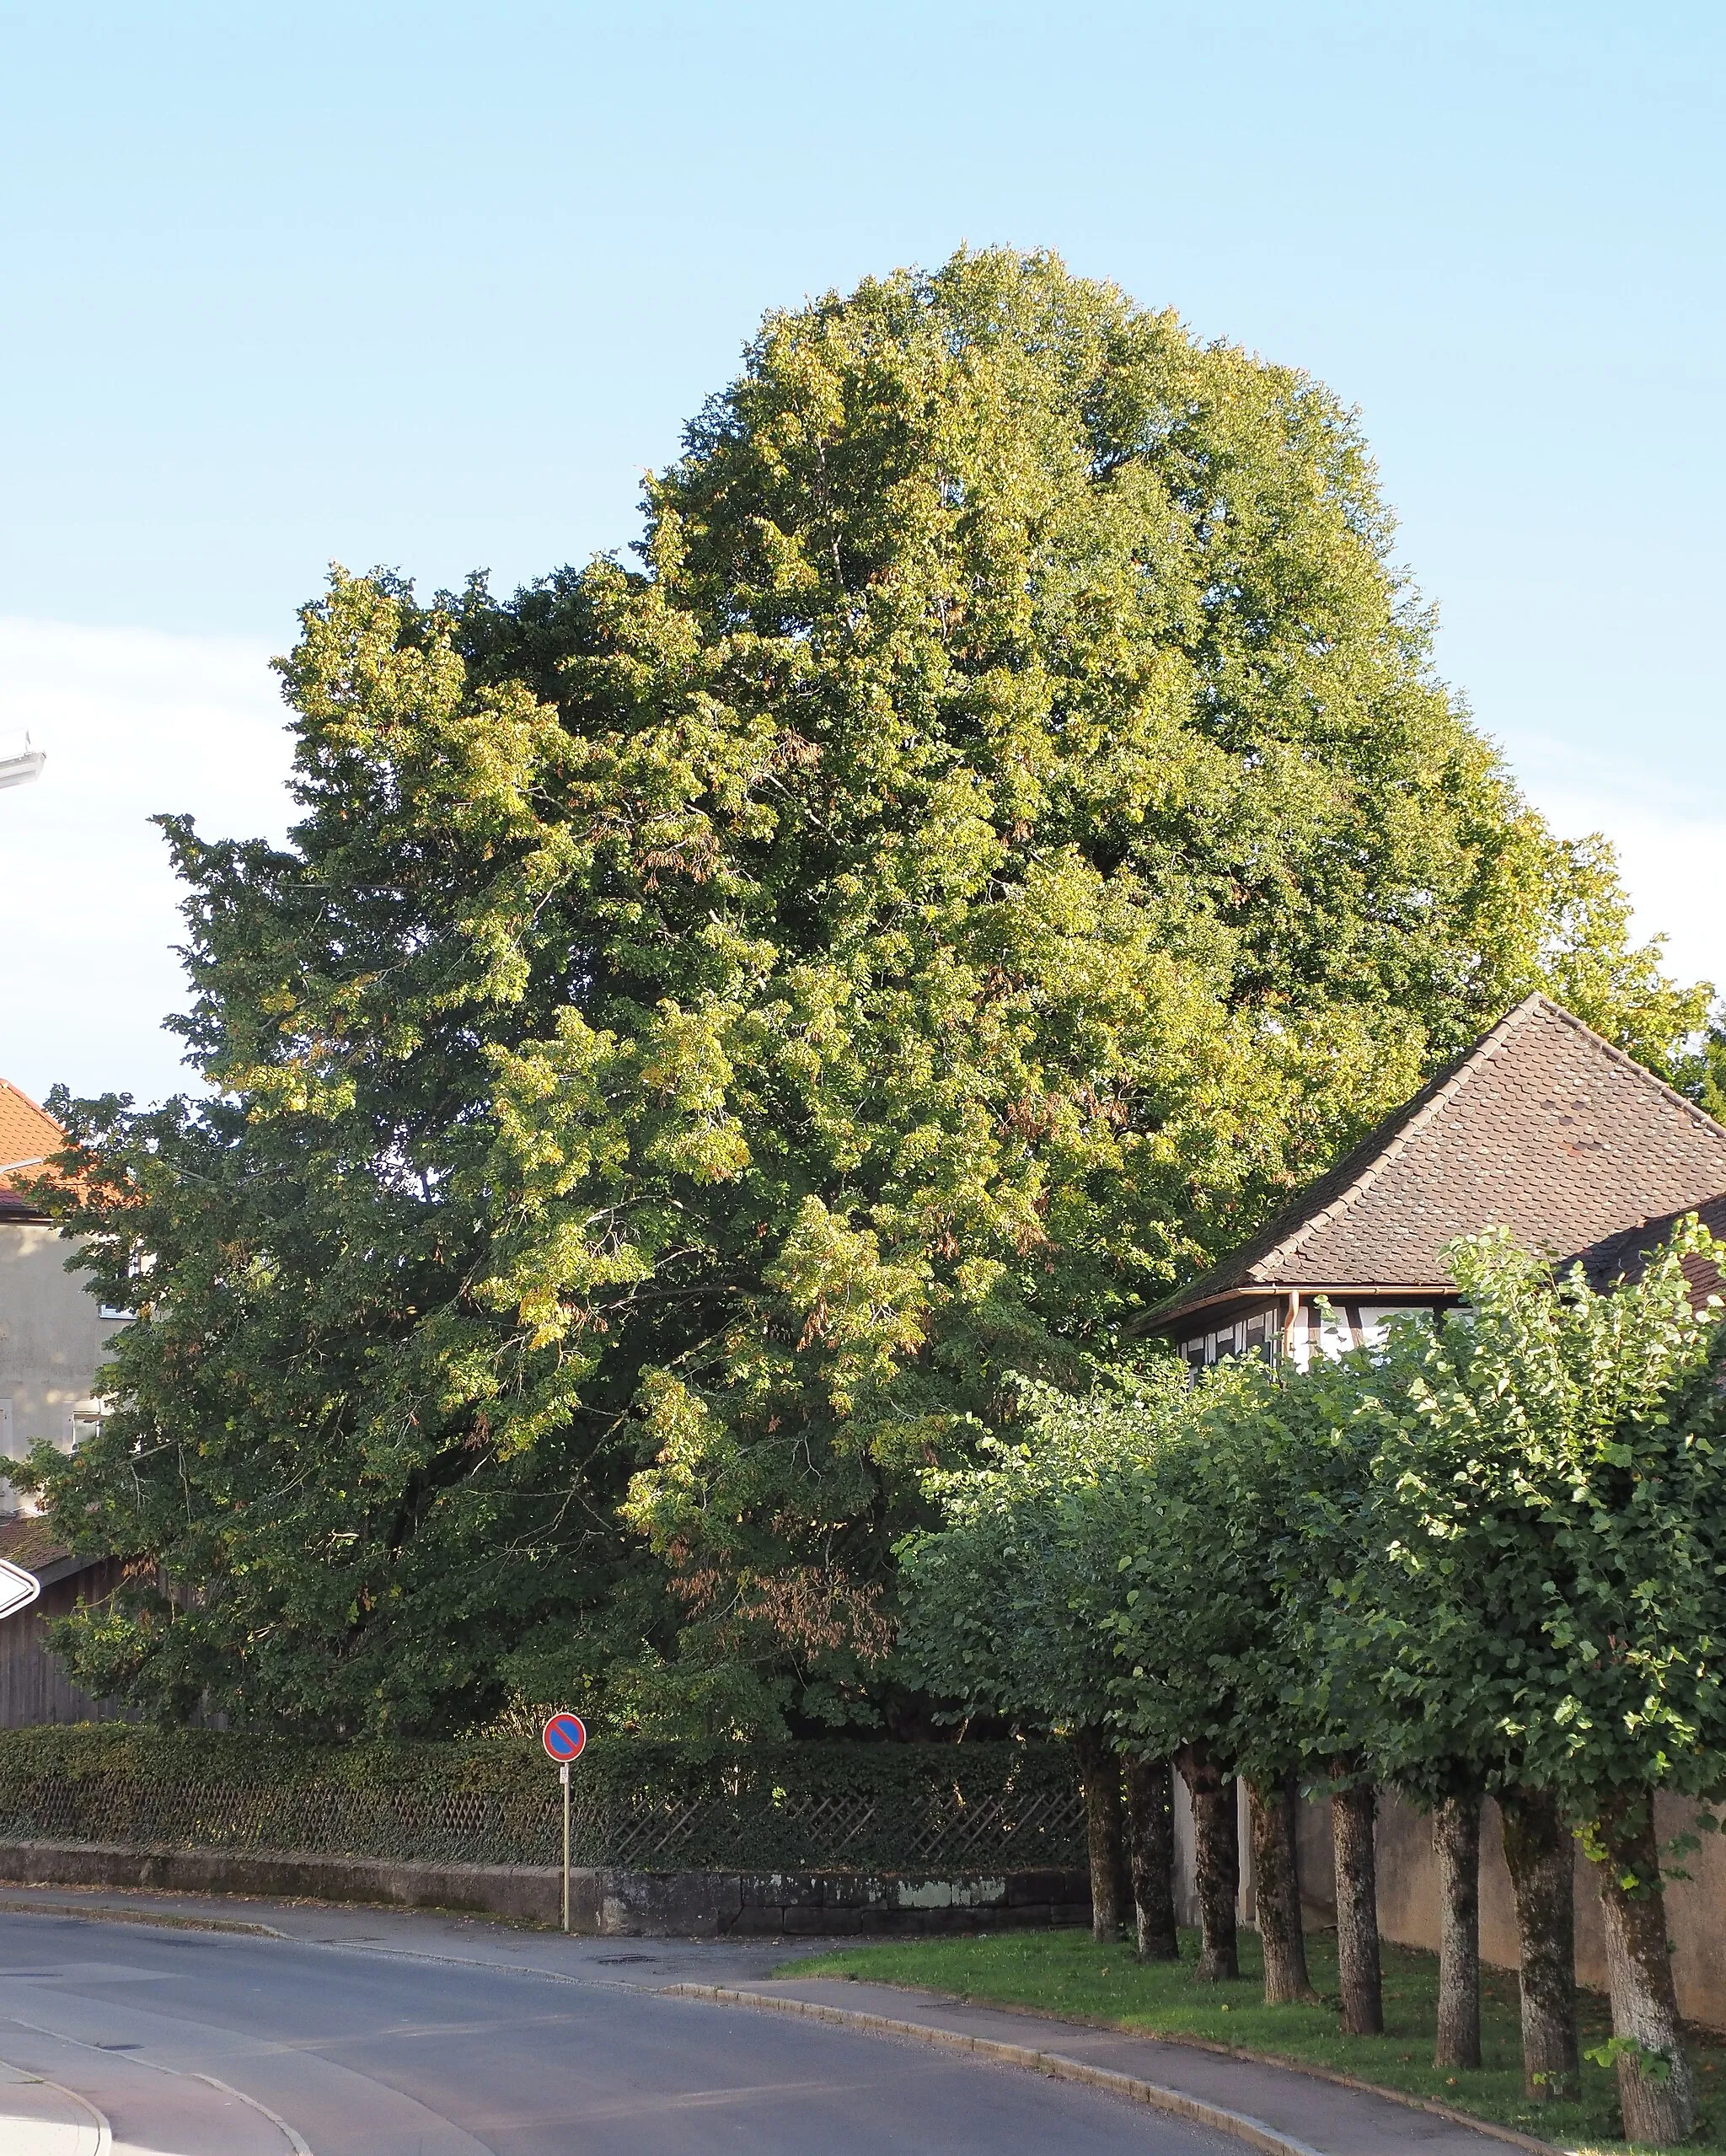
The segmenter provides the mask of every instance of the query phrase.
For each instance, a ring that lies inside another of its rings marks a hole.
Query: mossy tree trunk
[[[1601,1854],[1594,1861],[1604,1921],[1614,2038],[1621,2042],[1616,2069],[1626,2140],[1662,2147],[1686,2141],[1695,2128],[1697,2108],[1695,2079],[1683,2042],[1669,1947],[1658,1845],[1650,1799],[1629,1802],[1596,1828]]]
[[[1573,1840],[1552,1792],[1518,1787],[1500,1794],[1504,1852],[1514,1891],[1519,1939],[1525,2093],[1532,2100],[1553,2100],[1576,2090],[1579,2070],[1574,1963],[1574,1861]]]
[[[1201,1952],[1194,1978],[1203,1982],[1236,1978],[1239,1973],[1236,1917],[1240,1880],[1239,1834],[1235,1786],[1208,1746],[1199,1743],[1182,1746],[1176,1760],[1192,1799],[1194,1821],[1196,1884],[1200,1912]]]
[[[1101,1728],[1089,1726],[1075,1732],[1071,1740],[1078,1762],[1085,1799],[1094,1938],[1100,1942],[1113,1941],[1125,1919],[1128,1895],[1122,1792],[1122,1762]]]
[[[1254,1889],[1258,1929],[1262,1944],[1264,1998],[1266,2004],[1289,2003],[1313,1998],[1305,1956],[1296,1836],[1296,1794],[1292,1778],[1283,1778],[1268,1783],[1248,1783],[1249,1809],[1254,1860]]]
[[[1339,1759],[1332,1765],[1340,1784],[1332,1795],[1332,1816],[1342,2030],[1348,2035],[1378,2035],[1383,2032],[1382,1985],[1377,1910],[1375,1832],[1376,1795],[1370,1783],[1356,1778],[1354,1762]]]
[[[1433,1819],[1433,1842],[1439,1869],[1440,1933],[1438,2012],[1434,2062],[1436,2068],[1475,2069],[1482,2066],[1479,1929],[1479,1862],[1481,1801],[1477,1791],[1446,1797],[1436,1807]]]
[[[1149,1761],[1129,1756],[1124,1762],[1129,1864],[1136,1921],[1136,1949],[1140,1960],[1172,1960],[1179,1958],[1173,1892],[1174,1838],[1171,1772],[1167,1760]]]

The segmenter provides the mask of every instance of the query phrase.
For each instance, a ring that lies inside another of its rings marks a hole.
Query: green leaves
[[[1075,1382],[1120,1327],[1243,1235],[1464,1041],[1558,967],[1611,1037],[1658,1058],[1696,1015],[1626,939],[1622,898],[1602,857],[1559,853],[1431,670],[1428,620],[1391,565],[1392,528],[1352,417],[1320,384],[1187,332],[1045,256],[989,251],[773,316],[649,493],[638,569],[604,558],[497,601],[480,581],[425,606],[396,578],[335,577],[284,664],[303,817],[284,850],[169,832],[186,888],[193,1004],[182,1026],[210,1095],[146,1115],[114,1101],[67,1107],[83,1182],[64,1202],[110,1284],[147,1262],[155,1297],[123,1343],[101,1444],[42,1472],[64,1518],[176,1589],[104,1622],[104,1677],[157,1704],[203,1696],[249,1716],[439,1730],[490,1714],[528,1658],[634,1725],[711,1733],[915,1715],[888,1667],[898,1540],[930,1518],[920,1478],[1013,1422],[1021,1377]]]
[[[1398,1649],[1412,1688],[1443,1697],[1466,1670],[1472,1689],[1463,1699],[1523,1780],[1559,1790],[1575,1820],[1598,1818],[1621,1792],[1664,1784],[1704,1794],[1726,1772],[1726,1719],[1710,1643],[1721,1635],[1721,1487],[1717,1461],[1722,1336],[1717,1305],[1697,1307],[1685,1262],[1717,1263],[1721,1252],[1691,1219],[1630,1279],[1596,1293],[1576,1273],[1559,1282],[1501,1233],[1473,1238],[1451,1254],[1472,1318],[1449,1322],[1432,1342],[1400,1350],[1364,1382],[1364,1413],[1376,1420],[1399,1391],[1417,1414],[1375,1462],[1400,1551],[1441,1535],[1452,1555],[1442,1571],[1404,1569],[1408,1593],[1419,1596],[1422,1625],[1407,1627]],[[1396,1606],[1396,1568],[1386,1574],[1384,1601]],[[1426,1650],[1435,1621],[1450,1651]]]
[[[1695,1283],[1726,1258],[1692,1217],[1604,1290],[1552,1272],[1499,1231],[1468,1239],[1450,1253],[1466,1314],[1394,1326],[1387,1345],[1293,1373],[1241,1365],[1142,1402],[1100,1391],[1085,1402],[1039,1394],[1028,1443],[931,1482],[944,1526],[905,1545],[909,1650],[919,1678],[951,1697],[1041,1721],[1110,1722],[1123,1740],[1155,1756],[1196,1742],[1234,1769],[1271,1778],[1298,1767],[1322,1781],[1344,1757],[1429,1804],[1450,1793],[1518,1785],[1552,1790],[1596,1851],[1601,1826],[1662,1787],[1712,1798],[1726,1782],[1726,1709],[1716,1644],[1726,1633],[1726,1489],[1722,1482],[1726,1334],[1717,1296],[1698,1300]]]
[[[1144,1372],[1098,1371],[1096,1390],[1083,1402],[1034,1384],[1021,1388],[1027,1431],[1021,1443],[984,1440],[975,1466],[929,1473],[924,1483],[941,1524],[908,1537],[898,1547],[907,1599],[900,1642],[901,1665],[910,1681],[942,1701],[997,1713],[1039,1729],[1069,1730],[1102,1723],[1113,1704],[1118,1655],[1116,1612],[1139,1599],[1127,1548],[1144,1478],[1160,1445],[1173,1441],[1185,1410],[1184,1374],[1170,1360]]]
[[[1614,2068],[1621,2059],[1632,2061],[1639,2076],[1662,2086],[1671,2078],[1673,2059],[1665,2053],[1647,2048],[1636,2037],[1614,2034],[1597,2046],[1584,2049],[1582,2057],[1604,2068]]]

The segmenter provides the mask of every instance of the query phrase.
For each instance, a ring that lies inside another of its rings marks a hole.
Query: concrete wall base
[[[918,1933],[1089,1923],[1088,1877],[1082,1870],[1053,1869],[956,1877],[835,1871],[801,1873],[644,1872],[582,1867],[571,1875],[571,1929],[588,1935],[646,1936]],[[549,1926],[560,1921],[561,1874],[555,1868],[418,1863],[255,1851],[136,1849],[117,1845],[0,1842],[0,1879],[10,1882],[355,1902],[469,1912]]]

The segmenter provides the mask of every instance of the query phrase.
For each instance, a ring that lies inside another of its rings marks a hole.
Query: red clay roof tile
[[[0,1218],[40,1218],[40,1210],[17,1191],[13,1171],[23,1179],[39,1171],[41,1163],[66,1144],[60,1126],[29,1098],[4,1080],[0,1080]]]

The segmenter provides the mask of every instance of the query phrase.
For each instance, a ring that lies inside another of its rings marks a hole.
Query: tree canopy
[[[1109,1622],[1118,1601],[1121,1554],[1139,1520],[1147,1473],[1161,1443],[1186,1424],[1185,1371],[1166,1357],[1146,1373],[1099,1372],[1096,1389],[1080,1399],[1034,1383],[1024,1386],[1022,1427],[1012,1442],[985,1437],[973,1464],[930,1472],[923,1484],[940,1524],[908,1535],[898,1548],[906,1600],[899,1642],[903,1674],[935,1697],[1009,1718],[1023,1727],[1068,1733],[1101,1727],[1114,1712],[1119,1653]]]
[[[190,1056],[212,1091],[159,1108],[59,1101],[78,1173],[58,1201],[97,1263],[100,1294],[131,1303],[100,1437],[42,1473],[59,1517],[84,1542],[139,1560],[127,1596],[75,1630],[83,1681],[172,1712],[200,1695],[255,1718],[433,1731],[481,1721],[508,1697],[580,1698],[621,1723],[659,1729],[812,1727],[911,1713],[891,1673],[894,1541],[923,1515],[918,1478],[1011,1416],[1016,1376],[1069,1380],[1117,1327],[1219,1252],[1530,987],[1545,985],[1612,1040],[1666,1070],[1702,1012],[1628,937],[1609,856],[1553,839],[1432,668],[1430,616],[1394,565],[1392,525],[1354,417],[1318,382],[1189,332],[1047,256],[993,251],[772,315],[648,493],[636,566],[606,557],[499,600],[482,581],[424,604],[395,577],[335,575],[284,662],[302,818],[283,849],[166,827],[187,892]]]
[[[1486,1782],[1522,1781],[1557,1792],[1568,1818],[1590,1832],[1659,1788],[1712,1797],[1726,1783],[1726,1697],[1717,1659],[1726,1629],[1726,1404],[1720,1383],[1726,1345],[1717,1295],[1699,1298],[1684,1263],[1713,1270],[1722,1248],[1691,1216],[1630,1280],[1599,1293],[1576,1270],[1562,1280],[1500,1230],[1466,1240],[1451,1255],[1469,1309],[1424,1339],[1411,1330],[1375,1365],[1355,1373],[1356,1414],[1375,1443],[1362,1547],[1374,1573],[1354,1602],[1396,1710],[1378,1738],[1391,1774],[1420,1783],[1427,1743],[1442,1755],[1473,1752]]]

